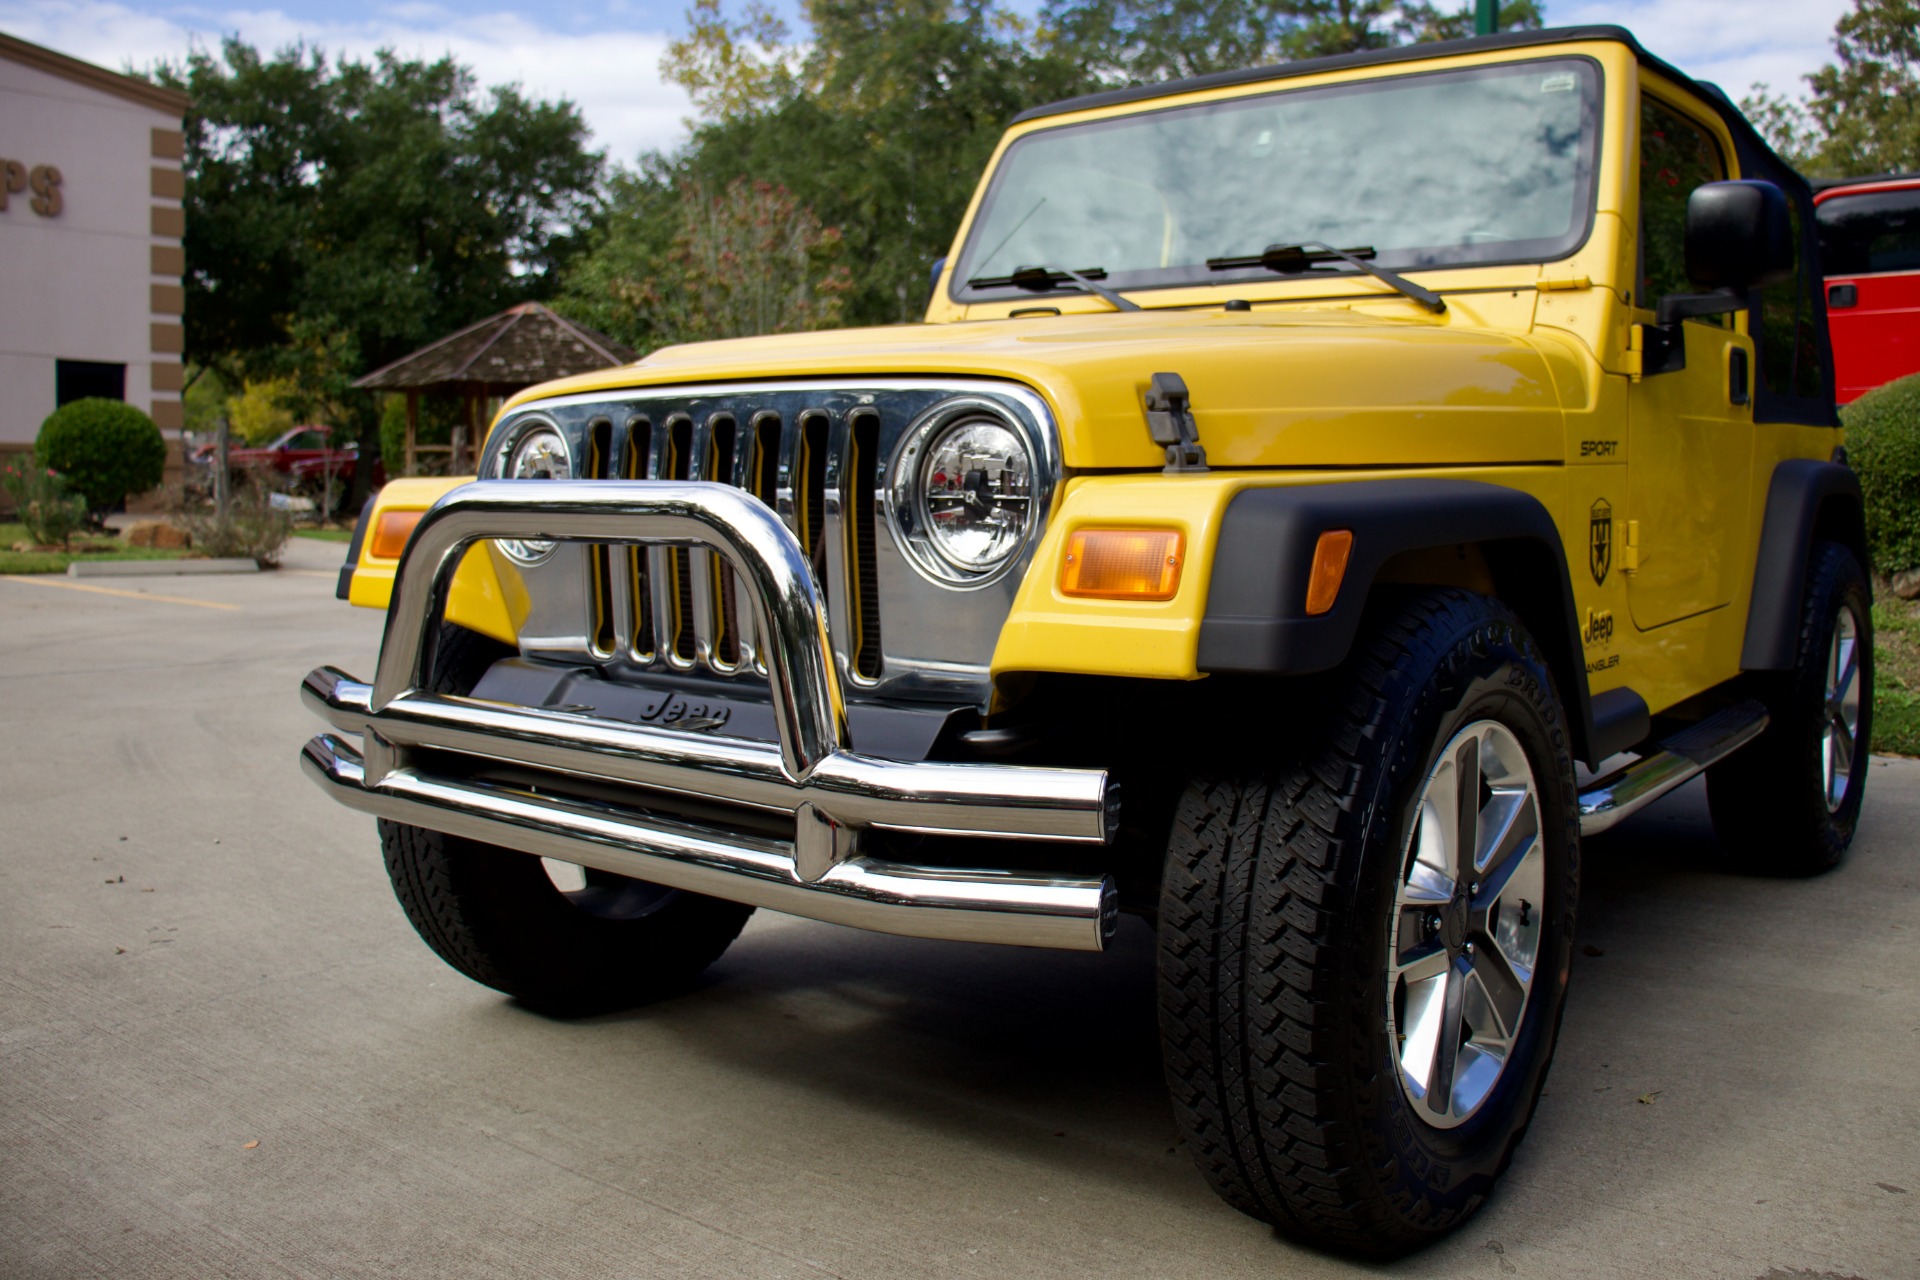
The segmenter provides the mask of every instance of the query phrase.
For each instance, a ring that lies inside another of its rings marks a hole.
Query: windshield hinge
[[[1581,275],[1561,278],[1546,278],[1538,280],[1535,285],[1536,290],[1540,292],[1582,291],[1593,288],[1590,276]]]
[[[1199,443],[1197,426],[1190,410],[1190,392],[1179,374],[1163,372],[1152,374],[1150,387],[1145,396],[1146,416],[1150,435],[1154,443],[1165,446],[1167,463],[1164,469],[1166,473],[1204,471],[1208,469],[1204,447]]]

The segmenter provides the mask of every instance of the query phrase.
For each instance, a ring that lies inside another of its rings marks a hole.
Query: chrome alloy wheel
[[[1507,1065],[1527,1009],[1541,942],[1545,875],[1538,788],[1524,750],[1512,731],[1495,721],[1479,720],[1458,731],[1441,751],[1423,786],[1403,859],[1386,956],[1388,1031],[1400,1084],[1420,1117],[1435,1128],[1453,1128],[1472,1116],[1491,1094]]]
[[[1857,649],[1861,626],[1852,608],[1842,605],[1836,618],[1826,670],[1821,749],[1825,801],[1829,812],[1838,812],[1845,798],[1858,752],[1862,675]]]

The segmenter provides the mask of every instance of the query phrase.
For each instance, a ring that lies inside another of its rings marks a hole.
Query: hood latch
[[[1202,472],[1208,470],[1205,448],[1199,443],[1197,426],[1190,410],[1190,393],[1183,379],[1176,372],[1153,373],[1150,387],[1145,396],[1146,419],[1152,441],[1167,448],[1165,473]]]

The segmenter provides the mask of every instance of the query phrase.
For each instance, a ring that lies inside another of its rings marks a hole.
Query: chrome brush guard
[[[335,800],[376,816],[725,899],[887,933],[1087,950],[1101,950],[1115,923],[1115,890],[1108,877],[905,865],[862,856],[859,833],[866,829],[1100,845],[1116,832],[1116,794],[1104,771],[995,764],[881,759],[852,750],[819,585],[796,537],[765,504],[739,489],[716,483],[641,481],[481,481],[449,492],[420,520],[397,573],[375,680],[368,686],[329,666],[306,677],[302,698],[340,732],[362,736],[361,751],[332,733],[312,738],[303,752],[304,768]],[[457,567],[469,546],[491,538],[697,548],[722,556],[751,604],[756,651],[764,665],[779,740],[764,742],[429,692],[430,639]],[[619,787],[633,796],[633,806],[548,795],[539,788],[429,772],[436,752]],[[649,814],[646,799],[664,794],[709,800],[793,821],[790,841]]]

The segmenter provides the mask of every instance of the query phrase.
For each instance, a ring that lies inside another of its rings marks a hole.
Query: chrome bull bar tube
[[[381,816],[725,898],[894,933],[1098,950],[1113,927],[1113,888],[1104,876],[1012,876],[1000,871],[905,867],[857,856],[859,828],[1098,844],[1114,838],[1117,796],[1104,771],[958,762],[903,762],[860,755],[850,748],[819,586],[796,538],[765,504],[731,486],[693,482],[474,482],[448,493],[420,520],[398,570],[376,677],[369,686],[329,666],[309,674],[301,692],[310,707],[342,732],[363,734],[363,753],[327,734],[308,743],[303,765],[339,802]],[[754,618],[780,740],[767,743],[429,693],[429,623],[441,615],[456,566],[474,542],[495,538],[700,547],[722,556],[739,576]],[[792,815],[796,828],[792,842],[764,840],[467,780],[432,778],[412,766],[414,749],[438,750]]]
[[[845,741],[844,705],[832,663],[825,610],[803,549],[774,513],[746,492],[716,483],[641,481],[544,481],[535,488],[525,482],[476,481],[447,493],[424,515],[411,536],[396,577],[371,700],[375,713],[423,682],[426,628],[441,612],[454,569],[469,545],[486,538],[706,547],[723,554],[743,580],[753,603],[778,726],[783,770],[797,783]]]
[[[994,871],[915,867],[856,856],[835,866],[813,884],[797,884],[791,876],[793,849],[784,842],[731,835],[722,840],[691,826],[656,820],[639,827],[597,808],[529,796],[508,788],[427,779],[404,769],[391,774],[377,787],[366,787],[360,759],[346,743],[323,733],[303,749],[302,766],[333,798],[352,808],[398,821],[673,887],[821,920],[907,936],[1099,951],[1112,932],[1116,918],[1115,889],[1105,877],[1036,876]]]
[[[370,687],[325,666],[308,675],[301,692],[309,707],[344,733],[374,732],[394,748],[429,747],[687,795],[714,797],[762,810],[792,812],[807,802],[849,827],[873,827],[930,834],[991,836],[1004,839],[1102,843],[1114,822],[1113,793],[1100,771],[938,762],[904,763],[839,751],[827,756],[800,785],[787,780],[775,745],[617,723],[576,714],[413,692],[394,699],[377,717],[371,710]]]

